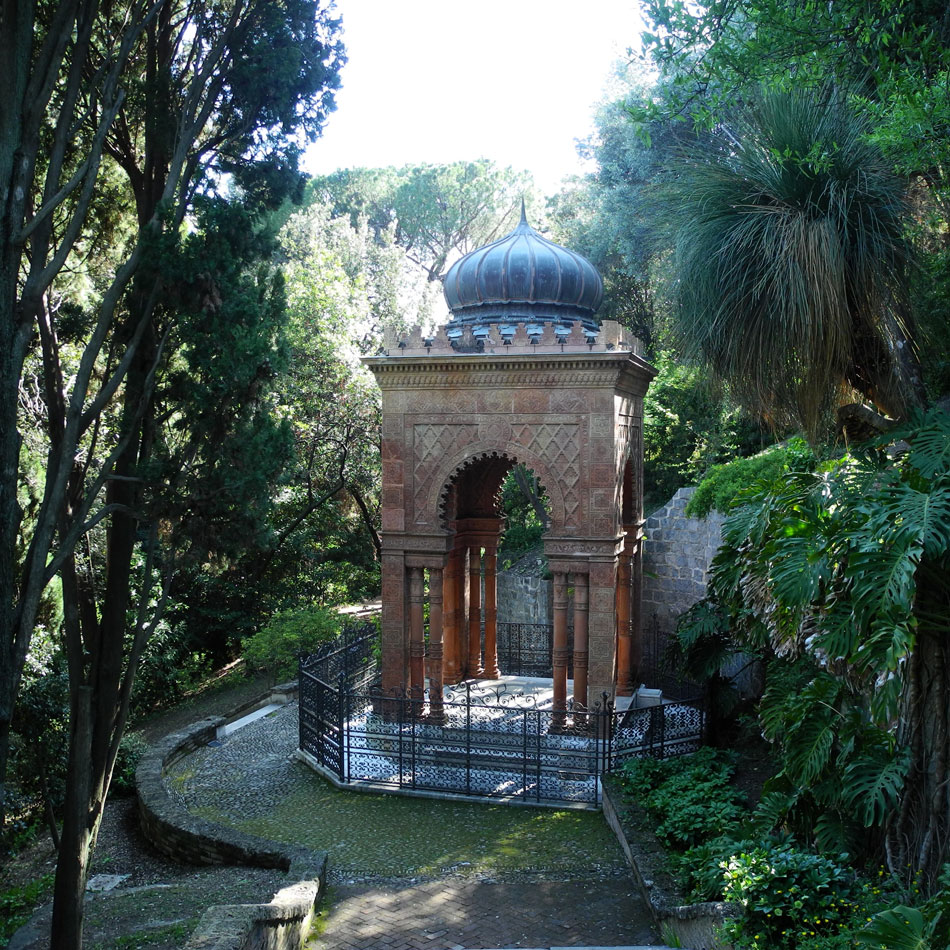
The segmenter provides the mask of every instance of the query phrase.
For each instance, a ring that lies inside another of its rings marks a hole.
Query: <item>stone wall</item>
[[[497,576],[498,621],[505,623],[529,623],[550,624],[552,620],[552,581],[544,579],[537,574],[529,574],[510,571],[500,571]]]
[[[668,872],[662,846],[648,828],[649,822],[637,821],[637,830],[628,835],[613,796],[619,794],[611,783],[604,783],[602,795],[603,814],[608,825],[617,837],[644,903],[650,911],[657,929],[665,934],[669,932],[677,937],[676,946],[698,950],[733,950],[732,945],[719,935],[727,917],[739,916],[742,912],[740,906],[723,902],[707,902],[695,904],[682,904],[682,898]],[[632,807],[628,801],[623,807],[629,811]]]
[[[296,691],[296,684],[281,684],[256,700],[236,710],[228,717],[212,717],[195,723],[186,729],[169,735],[151,747],[143,756],[136,771],[136,786],[140,820],[144,834],[157,850],[174,860],[201,865],[240,864],[288,870],[296,859],[312,864],[319,853],[282,844],[227,828],[191,815],[170,792],[163,778],[166,769],[186,755],[216,738],[218,729],[247,712],[273,702],[286,702]]]
[[[292,865],[290,874],[297,882],[280,890],[268,904],[213,906],[207,910],[185,946],[185,950],[299,950],[308,934],[314,911],[321,897],[326,864],[311,868],[300,862]]]
[[[709,567],[719,545],[724,515],[714,511],[702,519],[686,517],[685,509],[695,490],[695,486],[679,489],[669,502],[646,520],[644,534],[642,613],[644,641],[644,657],[647,662],[657,659],[675,625],[676,618],[705,595]]]
[[[135,775],[141,826],[146,837],[160,852],[175,860],[199,865],[240,864],[287,870],[290,883],[267,904],[225,905],[208,908],[185,948],[190,950],[298,950],[307,934],[314,910],[324,891],[327,853],[276,842],[230,829],[190,814],[171,793],[164,780],[165,770],[183,757],[217,737],[219,728],[249,711],[274,702],[286,702],[296,694],[296,684],[283,684],[226,717],[210,717],[162,739],[143,755]]]

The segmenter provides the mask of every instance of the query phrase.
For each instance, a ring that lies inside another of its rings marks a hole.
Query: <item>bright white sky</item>
[[[305,169],[317,175],[340,168],[447,162],[485,158],[531,172],[544,193],[553,193],[562,177],[583,170],[574,143],[591,133],[593,112],[614,73],[614,62],[638,43],[642,25],[636,0],[336,0],[337,13],[342,17],[348,60],[342,71],[342,88],[322,138],[308,151]]]

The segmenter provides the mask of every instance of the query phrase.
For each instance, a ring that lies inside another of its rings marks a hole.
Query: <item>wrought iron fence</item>
[[[553,624],[526,623],[498,622],[496,636],[499,669],[503,674],[519,676],[548,677],[552,675],[553,661]],[[573,629],[568,629],[568,648],[573,654]],[[573,677],[573,664],[572,657],[569,661],[568,678]]]
[[[301,671],[309,671],[326,683],[338,683],[341,675],[350,689],[366,689],[379,675],[380,649],[379,630],[372,621],[346,623],[340,636],[324,644],[312,655],[300,655],[299,666]]]
[[[367,682],[368,671],[375,669],[373,653],[356,637],[334,650],[300,661],[300,747],[320,770],[340,783],[516,800],[535,803],[566,802],[596,806],[600,801],[600,777],[634,757],[677,755],[700,747],[704,722],[702,703],[665,702],[651,707],[618,710],[606,701],[589,710],[554,711],[549,695],[540,701],[532,692],[488,687],[474,680],[436,695],[411,696],[401,691],[385,692]]]

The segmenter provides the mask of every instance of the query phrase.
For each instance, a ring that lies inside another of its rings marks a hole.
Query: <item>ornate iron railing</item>
[[[371,621],[346,623],[339,637],[322,645],[314,654],[300,656],[299,661],[300,670],[309,670],[326,683],[338,683],[342,675],[349,688],[367,688],[379,674],[380,638],[378,627]]]
[[[507,799],[538,803],[566,802],[596,806],[600,799],[600,777],[629,759],[648,756],[665,757],[695,750],[701,744],[704,720],[701,702],[667,702],[649,707],[618,710],[606,701],[589,710],[554,711],[549,694],[540,699],[533,693],[468,681],[433,698],[427,691],[415,697],[400,691],[385,693],[366,679],[376,670],[374,651],[361,644],[363,637],[351,637],[337,648],[300,660],[300,748],[319,770],[340,783],[434,793]]]
[[[499,669],[503,674],[518,676],[547,677],[552,676],[553,660],[553,624],[498,622],[497,627],[497,650]],[[573,629],[568,629],[568,649],[573,652]],[[568,678],[573,676],[573,662],[569,659]]]

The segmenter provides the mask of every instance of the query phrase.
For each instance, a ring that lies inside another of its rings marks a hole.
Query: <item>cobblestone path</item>
[[[297,706],[292,704],[179,761],[166,776],[170,789],[192,813],[254,833],[329,851],[329,887],[310,948],[314,950],[442,950],[654,945],[649,916],[636,890],[617,843],[600,814],[586,811],[526,808],[487,803],[449,802],[339,791],[293,758],[297,742]]]

